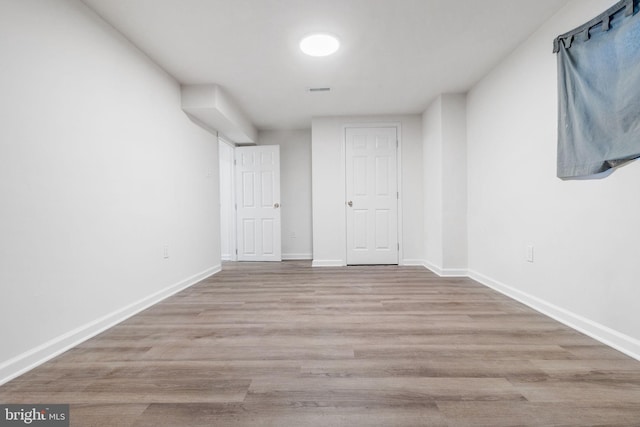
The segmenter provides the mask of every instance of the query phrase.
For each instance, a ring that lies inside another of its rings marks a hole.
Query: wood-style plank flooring
[[[383,267],[311,268],[309,262],[225,264],[222,272],[168,299],[1,387],[1,403],[71,403],[71,426],[182,426],[640,426],[640,363],[471,280],[440,278],[420,267]]]

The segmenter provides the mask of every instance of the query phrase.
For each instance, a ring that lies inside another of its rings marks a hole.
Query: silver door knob
[[[347,204],[350,208],[351,207],[353,206],[353,202],[352,201],[348,201]]]
[[[274,205],[274,209],[275,207],[276,209],[280,207],[279,203],[275,203]]]

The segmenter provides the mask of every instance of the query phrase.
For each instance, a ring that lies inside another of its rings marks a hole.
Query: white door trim
[[[230,169],[230,202],[228,206],[220,206],[224,209],[224,213],[221,208],[221,216],[226,215],[229,222],[229,229],[227,230],[229,242],[229,252],[228,257],[222,257],[222,261],[237,261],[237,242],[236,219],[236,214],[235,205],[236,201],[235,196],[236,191],[235,188],[235,145],[222,137],[218,137],[219,144],[223,144],[231,150]]]
[[[403,213],[402,206],[403,196],[402,173],[402,129],[401,122],[394,121],[392,122],[367,122],[361,123],[357,122],[344,124],[342,127],[342,139],[341,152],[340,173],[343,178],[344,189],[343,198],[344,199],[345,219],[347,214],[346,211],[347,192],[346,181],[346,130],[349,128],[378,128],[383,127],[387,128],[392,127],[396,128],[398,142],[396,163],[397,181],[399,195],[397,207],[397,212],[398,216],[397,220],[398,236],[397,234],[399,248],[398,253],[398,265],[402,265],[403,255]],[[346,219],[345,222],[345,239],[343,247],[343,265],[347,266],[347,260]]]

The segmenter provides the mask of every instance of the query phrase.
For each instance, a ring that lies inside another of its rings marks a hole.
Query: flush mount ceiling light
[[[300,49],[307,55],[319,57],[331,55],[337,51],[340,45],[339,40],[334,36],[322,33],[309,35],[300,41]]]

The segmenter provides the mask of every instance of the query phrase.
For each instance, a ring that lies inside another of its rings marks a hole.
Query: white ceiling
[[[180,82],[187,84],[217,83],[224,88],[259,129],[281,129],[310,128],[311,116],[421,113],[439,93],[465,92],[569,0],[82,0]],[[316,31],[336,34],[342,41],[341,49],[333,56],[321,58],[307,57],[299,51],[298,43],[303,36]],[[331,93],[309,93],[306,88],[331,86]]]

